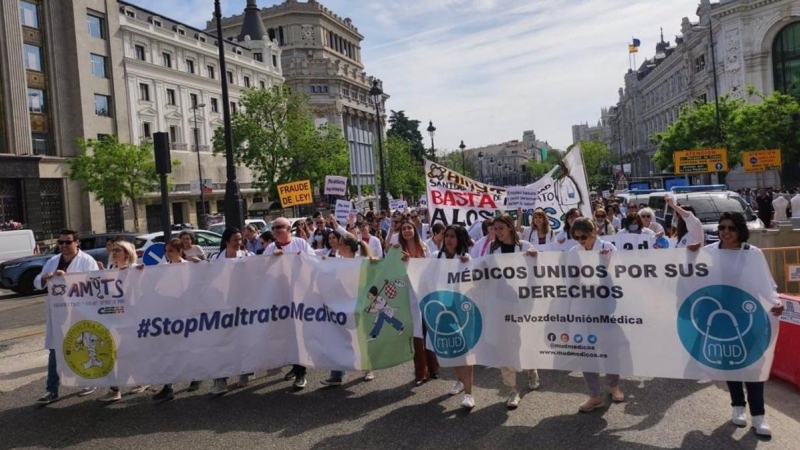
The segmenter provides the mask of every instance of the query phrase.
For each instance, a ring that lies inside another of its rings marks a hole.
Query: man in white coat
[[[57,242],[59,253],[48,260],[41,272],[34,280],[34,288],[39,289],[45,289],[52,278],[62,276],[66,273],[86,272],[100,270],[94,258],[79,249],[78,234],[72,230],[65,229],[61,231]],[[56,366],[55,345],[53,341],[53,328],[48,313],[45,340],[45,348],[49,350],[48,371],[46,381],[46,393],[36,401],[41,404],[48,404],[58,399],[58,393],[60,382]],[[79,396],[90,395],[97,388],[87,388],[80,391]]]

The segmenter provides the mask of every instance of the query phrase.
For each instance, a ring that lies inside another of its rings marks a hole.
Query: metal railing
[[[766,258],[774,280],[778,287],[778,292],[783,293],[796,294],[800,293],[800,278],[796,281],[791,281],[792,278],[789,273],[789,265],[800,266],[800,247],[784,247],[780,248],[761,248],[762,251]]]

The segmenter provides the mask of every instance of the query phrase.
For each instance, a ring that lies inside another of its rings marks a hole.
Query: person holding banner
[[[35,278],[33,284],[36,289],[45,289],[52,278],[70,273],[93,271],[100,270],[94,258],[79,249],[78,233],[72,230],[65,229],[60,231],[57,242],[59,253],[49,259],[40,272]],[[60,379],[57,371],[55,347],[53,340],[53,326],[50,322],[50,317],[48,313],[46,322],[45,347],[49,352],[45,394],[36,401],[40,404],[49,404],[59,399],[58,393],[60,385]],[[93,393],[96,389],[89,387],[82,390],[78,395],[83,396]]]
[[[701,221],[695,216],[693,207],[687,205],[682,207],[677,205],[673,196],[667,195],[665,198],[666,202],[674,211],[677,218],[677,225],[673,236],[677,241],[676,248],[687,248],[693,251],[704,245],[705,239],[705,233]]]
[[[431,255],[432,258],[443,259],[453,259],[457,258],[463,263],[468,262],[471,258],[468,252],[470,239],[469,235],[466,229],[457,225],[451,225],[446,227],[443,233],[443,244],[440,250]],[[465,393],[461,406],[468,409],[472,409],[475,405],[475,401],[472,395],[473,379],[473,365],[462,366],[454,367],[457,380],[453,387],[447,393],[452,396],[457,395],[462,392]],[[437,222],[433,229],[437,226],[442,224]]]
[[[276,240],[265,249],[264,255],[271,256],[279,256],[288,253],[304,254],[316,256],[317,255],[305,239],[298,237],[292,237],[290,231],[291,225],[288,219],[284,217],[279,217],[273,221],[273,225],[272,230]],[[289,381],[294,380],[293,385],[295,389],[303,389],[307,386],[306,375],[306,367],[295,364],[289,372],[284,377],[284,381]]]
[[[187,231],[182,231],[178,236],[182,244],[182,248],[183,258],[189,261],[197,262],[206,258],[205,251],[199,246],[195,244],[194,238],[193,234]]]
[[[537,251],[530,242],[526,241],[520,239],[515,227],[515,223],[511,216],[506,213],[494,219],[495,240],[490,244],[489,250],[487,254],[492,254],[525,253],[532,256],[536,255]],[[509,367],[500,367],[501,372],[504,385],[509,388],[510,392],[506,404],[509,409],[516,409],[519,405],[521,398],[518,392],[516,379],[517,375],[516,369]],[[527,371],[529,387],[532,390],[537,390],[540,386],[540,382],[538,372],[535,368]]]
[[[275,239],[271,231],[268,230],[262,233],[259,237],[261,247],[256,252],[257,255],[261,255],[270,244],[275,241]]]
[[[727,381],[727,386],[731,397],[732,415],[732,423],[742,428],[747,425],[745,409],[749,401],[749,408],[752,419],[752,426],[757,434],[763,436],[771,436],[772,432],[765,418],[764,382],[751,382]],[[738,212],[725,212],[720,217],[718,226],[719,242],[705,246],[706,249],[719,250],[747,250],[761,254],[761,250],[747,243],[750,234],[745,216]],[[770,311],[774,316],[780,316],[784,308],[778,295],[777,286],[773,280],[767,280],[772,283],[773,295],[768,299],[773,305]],[[745,399],[745,387],[747,395]]]
[[[570,230],[572,238],[579,243],[571,249],[570,252],[585,251],[593,251],[602,254],[607,254],[617,250],[614,245],[599,238],[596,223],[586,218],[578,218],[573,223]],[[599,373],[585,372],[583,373],[588,389],[590,398],[578,407],[580,412],[588,412],[605,406],[605,402],[600,395],[600,377]],[[609,384],[612,402],[622,402],[626,399],[624,393],[620,390],[619,385],[620,378],[618,374],[605,374]],[[628,212],[629,216],[634,213]]]
[[[330,234],[335,235],[335,237],[337,257],[344,258],[368,258],[377,261],[368,245],[364,241],[349,233],[342,235],[335,231]],[[327,379],[320,383],[326,386],[339,386],[343,383],[343,379],[345,375],[345,371],[333,370]],[[375,377],[374,371],[364,371],[363,378],[364,381],[372,381]],[[329,234],[329,242],[331,242],[331,237]]]
[[[535,209],[532,216],[532,222],[530,227],[521,226],[522,210],[519,207],[517,217],[517,229],[522,235],[529,242],[539,251],[546,251],[550,250],[550,245],[555,240],[554,233],[551,228],[549,219],[543,209],[539,208]]]
[[[427,329],[424,323],[422,323],[422,337],[413,337],[414,346],[415,386],[420,386],[430,379],[438,379],[438,360],[434,352],[426,348],[426,341]],[[411,258],[426,258],[430,257],[430,252],[428,248],[421,240],[417,228],[414,223],[409,220],[401,220],[399,227],[398,244],[394,247],[399,247],[403,252],[402,260],[407,261]],[[410,290],[408,294],[413,295],[413,290]],[[412,304],[416,303],[412,299]]]

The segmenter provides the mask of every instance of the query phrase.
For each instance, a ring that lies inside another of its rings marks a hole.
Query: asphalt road
[[[74,388],[62,388],[61,400],[43,408],[33,403],[43,392],[46,355],[41,348],[44,310],[42,297],[24,299],[0,295],[0,450],[15,448],[154,448],[395,449],[399,448],[640,449],[794,449],[800,447],[800,397],[797,388],[776,380],[767,384],[767,415],[775,435],[770,441],[759,438],[750,430],[731,426],[729,399],[723,383],[657,379],[624,380],[621,387],[629,396],[629,401],[587,414],[579,414],[576,407],[585,399],[583,379],[577,374],[542,371],[542,389],[525,394],[519,410],[507,411],[498,369],[476,368],[476,408],[469,413],[459,407],[461,396],[448,397],[453,373],[443,368],[443,379],[412,388],[413,368],[410,363],[384,371],[373,382],[363,382],[352,374],[344,386],[329,389],[319,384],[327,372],[310,370],[308,388],[297,393],[282,378],[284,369],[259,374],[250,385],[213,400],[207,393],[210,382],[194,393],[185,392],[186,383],[179,383],[175,400],[157,405],[145,395],[125,395],[122,401],[108,406],[94,400],[102,393],[79,399]]]

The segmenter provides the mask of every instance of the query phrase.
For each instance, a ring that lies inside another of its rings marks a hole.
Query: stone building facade
[[[647,178],[660,173],[651,161],[656,148],[650,138],[677,120],[682,105],[691,104],[696,101],[713,102],[717,96],[727,95],[755,102],[760,98],[747,95],[747,86],[753,86],[758,91],[767,95],[776,90],[800,92],[800,0],[723,0],[713,3],[709,0],[701,0],[696,12],[697,19],[682,18],[681,34],[671,43],[661,39],[652,58],[647,59],[635,70],[631,70],[624,76],[625,86],[619,90],[619,101],[610,111],[609,123],[612,131],[611,150],[621,154],[624,163],[632,163],[632,178]],[[715,92],[715,76],[719,92]],[[712,58],[712,34],[714,54]]]
[[[469,174],[480,181],[499,186],[526,184],[532,180],[524,167],[531,161],[541,161],[543,152],[550,148],[549,143],[537,139],[534,130],[523,131],[523,140],[513,140],[498,144],[475,148],[465,149],[463,156]],[[450,157],[459,158],[457,152]]]
[[[369,94],[374,78],[366,74],[361,55],[361,43],[364,38],[350,19],[341,17],[315,0],[304,2],[288,0],[276,5],[259,9],[256,0],[248,0],[245,13],[222,19],[223,35],[227,41],[242,42],[248,35],[251,39],[263,32],[253,25],[244,26],[249,15],[256,14],[260,17],[268,38],[277,42],[282,51],[282,72],[287,84],[295,90],[309,95],[312,109],[317,124],[332,123],[342,128],[349,145],[352,183],[357,186],[376,185],[377,141],[374,137],[378,120],[385,124],[385,103],[389,96],[384,93],[380,106],[380,114],[376,115],[375,105]],[[207,29],[214,30],[216,26],[214,20],[207,22]]]

